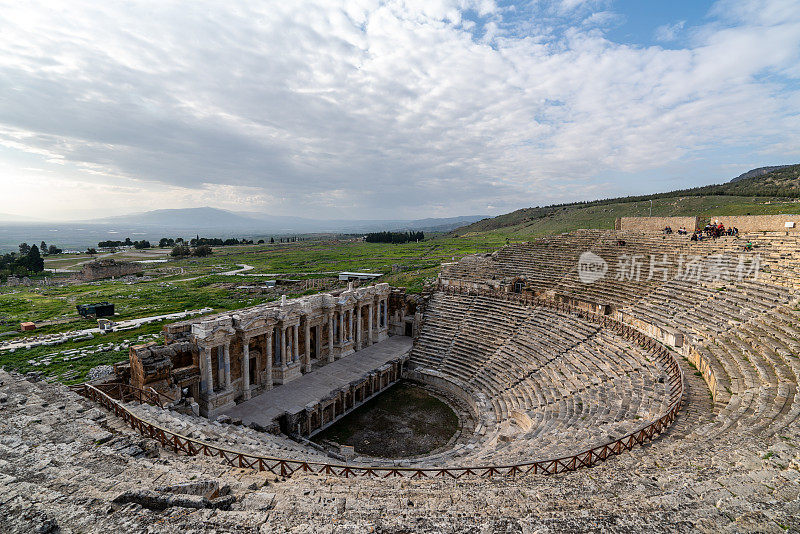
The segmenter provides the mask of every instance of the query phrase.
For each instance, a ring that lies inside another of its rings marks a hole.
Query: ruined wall
[[[413,294],[410,295],[405,293],[405,288],[393,288],[388,299],[388,326],[390,335],[407,335],[416,336],[421,318],[421,309],[424,305],[425,300],[422,296]]]
[[[626,231],[635,231],[653,233],[662,232],[665,227],[670,226],[675,233],[682,226],[690,232],[697,228],[698,221],[698,217],[623,217],[616,220],[615,229]]]
[[[179,342],[166,346],[158,345],[154,343],[130,347],[129,354],[131,385],[138,388],[145,389],[150,387],[173,398],[178,394],[177,387],[184,387],[199,381],[199,371],[197,358],[194,354],[193,346],[187,342]],[[173,369],[190,367],[182,374],[186,376],[176,377],[172,375]]]
[[[800,215],[793,215],[781,214],[778,215],[738,216],[711,216],[711,220],[721,222],[726,228],[735,227],[742,233],[767,231],[768,232],[789,232],[795,234],[800,233]],[[785,222],[795,222],[794,228],[785,228]]]
[[[87,264],[81,269],[80,278],[85,281],[91,281],[114,277],[126,276],[143,272],[143,268],[140,264],[132,262],[118,262],[112,259],[104,259],[91,262]]]

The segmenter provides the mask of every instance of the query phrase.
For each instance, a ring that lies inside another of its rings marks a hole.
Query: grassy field
[[[75,305],[107,301],[115,304],[116,320],[146,317],[208,307],[217,312],[252,306],[279,298],[276,292],[250,293],[240,286],[256,286],[270,278],[306,279],[325,278],[330,281],[339,271],[363,271],[384,274],[379,280],[406,287],[412,292],[420,292],[425,282],[435,279],[441,263],[480,251],[491,251],[503,245],[503,239],[495,237],[440,237],[422,242],[397,245],[368,243],[350,240],[305,241],[295,243],[216,247],[212,256],[205,258],[185,258],[162,263],[144,264],[144,277],[57,286],[43,286],[43,277],[34,280],[31,287],[0,287],[0,339],[6,341],[23,339],[96,327],[96,321],[79,318]],[[163,325],[151,324],[132,331],[96,336],[92,339],[51,346],[0,352],[0,366],[22,372],[36,371],[48,378],[71,382],[82,380],[93,366],[127,360],[127,348],[114,348],[141,335],[157,333]],[[85,255],[47,257],[46,268],[78,270],[82,262],[93,259]],[[136,252],[128,251],[104,256],[124,261],[165,256],[164,251]],[[19,323],[24,321],[60,323],[41,326],[32,332],[19,332]],[[315,291],[289,288],[283,291],[290,298]],[[239,275],[219,274],[238,269],[243,265],[253,267]],[[73,349],[81,351],[85,356],[68,355],[65,359],[62,353]]]
[[[94,321],[79,318],[74,306],[106,300],[115,304],[118,320],[145,317],[208,307],[216,312],[237,309],[274,300],[285,292],[289,298],[314,291],[296,286],[281,291],[251,293],[240,286],[256,286],[270,278],[298,279],[325,278],[329,288],[338,271],[380,272],[379,281],[405,287],[410,292],[420,292],[425,283],[435,279],[442,263],[456,260],[468,254],[494,251],[507,243],[584,228],[613,228],[615,219],[624,216],[647,216],[650,212],[650,201],[542,208],[530,208],[472,224],[451,234],[434,236],[421,242],[393,245],[329,238],[289,243],[216,247],[212,256],[204,258],[171,259],[168,250],[126,251],[103,256],[119,260],[170,259],[165,263],[145,263],[144,277],[137,279],[113,280],[46,287],[39,278],[29,287],[0,287],[0,340],[10,340],[95,327]],[[795,213],[800,211],[800,203],[759,197],[705,196],[653,199],[652,212],[654,216],[686,215]],[[84,376],[91,366],[126,359],[127,351],[105,350],[66,364],[50,357],[63,351],[66,344],[10,353],[0,350],[0,366],[21,371],[38,370],[49,376],[64,379]],[[85,254],[46,257],[46,268],[79,270],[82,263],[93,259]],[[33,332],[20,333],[19,322],[60,321],[64,323],[45,325]],[[108,344],[109,337],[98,337],[78,343],[83,351]],[[220,274],[243,268],[253,267],[237,275]],[[151,332],[153,325],[134,331]]]
[[[75,305],[107,300],[115,304],[119,320],[207,307],[217,310],[229,310],[257,304],[266,300],[259,295],[246,296],[230,286],[255,285],[271,277],[297,279],[335,276],[339,271],[360,271],[384,274],[387,281],[395,285],[408,284],[410,291],[420,291],[423,280],[435,277],[440,264],[479,251],[491,251],[505,244],[501,238],[480,236],[476,238],[442,237],[422,242],[396,245],[346,241],[305,242],[279,245],[255,245],[216,248],[212,256],[205,258],[188,258],[145,266],[144,281],[116,280],[48,287],[36,279],[31,287],[0,287],[0,318],[10,326],[23,321],[43,321],[76,317]],[[243,264],[253,268],[236,275],[218,274],[240,269]],[[48,259],[46,267],[61,262],[61,258]]]
[[[146,324],[135,330],[98,335],[89,340],[69,341],[54,347],[38,347],[10,352],[6,351],[0,357],[3,367],[24,373],[33,372],[39,373],[44,379],[57,380],[68,384],[84,382],[89,370],[100,365],[107,365],[128,360],[128,346],[158,340],[164,322]]]

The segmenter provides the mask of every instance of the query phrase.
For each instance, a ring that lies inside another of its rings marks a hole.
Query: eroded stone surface
[[[710,442],[698,437],[677,439],[669,434],[649,445],[614,458],[594,468],[548,477],[484,480],[396,480],[348,479],[299,474],[286,481],[274,475],[222,466],[213,458],[179,456],[153,445],[109,415],[98,417],[94,407],[62,387],[30,382],[3,372],[1,390],[9,400],[0,406],[0,523],[7,532],[104,532],[129,531],[180,532],[193,529],[242,532],[454,531],[503,532],[643,531],[768,532],[800,529],[800,448],[797,428],[786,428],[783,437],[764,439],[727,433]],[[157,512],[135,503],[117,504],[113,500],[128,491],[150,491],[195,480],[214,480],[229,487],[234,500],[229,510],[173,506]],[[693,427],[708,414],[682,412],[678,423]]]

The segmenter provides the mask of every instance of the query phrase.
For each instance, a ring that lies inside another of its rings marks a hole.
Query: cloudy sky
[[[50,2],[0,2],[0,213],[52,219],[118,214],[159,208],[204,206],[287,215],[339,218],[396,218],[501,213],[532,205],[666,190],[722,181],[758,165],[800,162],[800,2],[794,0],[647,1],[643,0],[533,0],[529,2],[482,0],[183,2],[80,1]]]

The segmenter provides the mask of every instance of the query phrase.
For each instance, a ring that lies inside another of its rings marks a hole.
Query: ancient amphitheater
[[[200,398],[245,406],[254,387],[276,392],[324,370],[392,340],[378,334],[414,334],[410,353],[394,363],[406,378],[422,382],[458,401],[461,430],[449,445],[423,457],[394,460],[359,456],[342,461],[308,444],[301,436],[339,416],[366,394],[374,395],[398,376],[389,368],[337,391],[328,405],[310,404],[290,412],[292,424],[281,433],[227,418],[217,422],[169,404],[158,389],[136,386],[136,370],[125,380],[71,388],[31,382],[4,372],[0,377],[0,523],[10,532],[174,532],[208,530],[223,532],[587,532],[800,532],[800,441],[798,385],[800,357],[800,238],[775,232],[691,243],[687,236],[587,230],[507,246],[493,254],[471,256],[444,266],[436,283],[418,300],[384,288],[358,288],[299,304],[252,311],[285,327],[264,326],[247,316],[219,317],[199,328],[175,327],[187,335],[172,340],[188,355],[169,380]],[[262,382],[278,349],[286,355],[276,368],[287,378],[296,364],[298,377],[279,385]],[[171,364],[151,349],[140,368],[156,367],[161,381]],[[218,331],[235,339],[218,352],[198,344]],[[275,332],[281,341],[250,341]],[[246,389],[247,397],[231,400]]]

